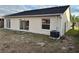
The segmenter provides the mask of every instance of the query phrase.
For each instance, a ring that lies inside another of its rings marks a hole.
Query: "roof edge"
[[[71,5],[66,5],[64,6],[59,6],[46,8],[37,9],[31,10],[26,10],[28,11],[26,12],[32,11],[40,10],[53,8],[62,7],[67,7],[67,8]],[[14,14],[5,15],[4,17],[8,17],[9,16],[10,17],[12,15],[13,16],[15,14],[22,13],[27,11],[21,11],[23,12],[12,13]],[[25,16],[23,15],[16,15],[19,16]],[[36,14],[39,15],[44,15],[42,14]],[[67,9],[64,11],[65,12]],[[30,15],[25,15],[28,16]],[[31,14],[30,16],[32,16]],[[46,15],[46,14],[45,13],[45,15]],[[53,13],[53,15],[54,15],[54,14]],[[34,14],[34,16],[35,16],[35,15]]]
[[[63,13],[58,13],[60,14],[47,14],[35,15],[28,15],[16,16],[4,16],[7,17],[35,17],[46,16],[58,16],[62,14]]]

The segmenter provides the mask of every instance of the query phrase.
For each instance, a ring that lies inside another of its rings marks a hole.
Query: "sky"
[[[73,5],[72,7],[71,5],[71,9],[72,15],[74,15],[79,16],[79,5]]]
[[[28,10],[39,9],[43,8],[54,7],[58,5],[0,5],[0,16],[2,16],[6,15],[20,12]],[[71,5],[71,14],[74,15],[79,16],[79,5]]]

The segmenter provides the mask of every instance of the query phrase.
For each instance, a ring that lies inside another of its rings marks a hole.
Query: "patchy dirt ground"
[[[72,39],[70,38],[72,37],[70,37],[66,36],[68,37],[63,37],[59,40],[54,40],[50,38],[48,37],[50,36],[44,35],[36,34],[24,32],[13,31],[9,30],[0,29],[0,52],[3,53],[51,53],[55,52],[53,53],[62,52],[76,52],[75,49],[74,43]]]

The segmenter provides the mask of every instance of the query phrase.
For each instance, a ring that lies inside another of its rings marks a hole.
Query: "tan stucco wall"
[[[65,31],[67,31],[72,28],[71,27],[72,24],[70,18],[70,16],[71,12],[70,7],[66,10],[65,15],[67,16],[65,16],[67,20],[67,30]]]
[[[32,17],[20,18],[9,18],[10,19],[11,19],[11,28],[10,29],[14,30],[25,31],[27,30],[21,30],[19,29],[20,25],[20,21],[19,23],[20,19],[26,20],[29,20],[29,28],[28,32],[38,33],[43,34],[50,35],[50,31],[52,30],[56,30],[61,31],[60,25],[61,21],[60,23],[60,18],[56,16],[53,16],[49,17]],[[42,20],[43,18],[47,18],[48,19],[49,18],[50,20],[50,30],[42,29]],[[8,29],[6,27],[6,21],[8,18],[4,18],[6,19],[5,20],[4,23],[5,21],[4,28]]]
[[[70,28],[71,30],[71,25],[70,16],[70,12],[69,8],[64,12],[65,13],[61,15],[62,19],[61,20],[61,35],[64,35],[65,31],[64,30],[64,26],[66,22],[66,33]]]

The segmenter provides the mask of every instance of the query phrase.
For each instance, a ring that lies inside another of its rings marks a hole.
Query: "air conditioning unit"
[[[60,37],[60,32],[56,30],[52,30],[51,32],[50,30],[50,37],[53,39],[59,39]]]

